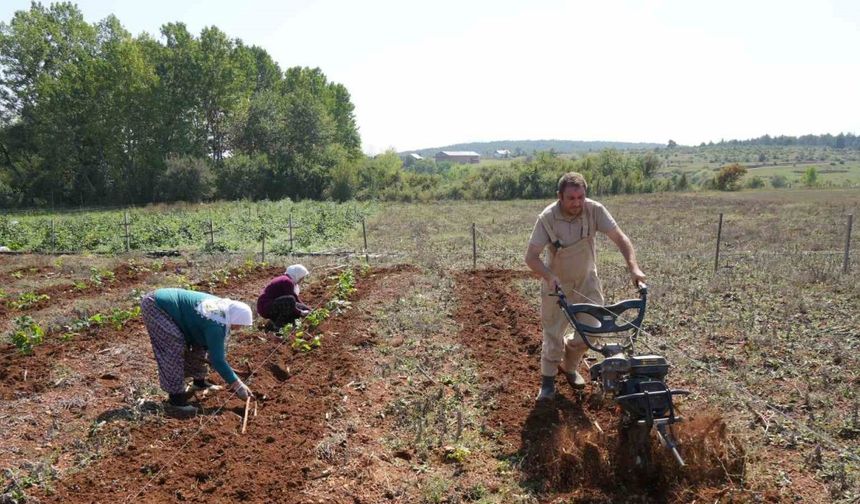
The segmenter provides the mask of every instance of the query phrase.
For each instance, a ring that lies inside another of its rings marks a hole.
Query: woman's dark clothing
[[[279,297],[273,301],[270,307],[271,317],[268,317],[278,329],[287,324],[291,324],[301,317],[301,310],[310,310],[307,306],[300,302],[296,302],[296,297],[289,295]]]
[[[302,316],[302,311],[309,311],[309,307],[302,302],[296,291],[296,282],[288,275],[283,275],[275,278],[264,288],[257,301],[257,310],[258,314],[272,321],[276,328],[292,323]]]

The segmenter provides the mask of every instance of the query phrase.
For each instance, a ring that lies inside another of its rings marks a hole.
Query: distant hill
[[[513,140],[511,141],[497,141],[464,143],[438,147],[407,151],[403,151],[401,154],[414,152],[426,157],[431,157],[440,151],[474,151],[485,157],[491,157],[496,150],[508,149],[514,155],[525,155],[530,154],[534,151],[546,151],[553,150],[558,153],[569,153],[595,151],[611,148],[622,150],[647,149],[658,147],[665,147],[665,144],[600,141],[541,140]]]

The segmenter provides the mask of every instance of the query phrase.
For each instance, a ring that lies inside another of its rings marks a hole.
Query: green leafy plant
[[[250,272],[256,269],[258,265],[257,261],[252,258],[247,258],[244,262],[242,268],[246,272]],[[268,263],[259,263],[259,265],[264,266],[268,265]]]
[[[15,319],[14,322],[15,328],[11,336],[11,340],[21,353],[27,355],[31,354],[34,346],[42,343],[45,333],[41,326],[30,316],[23,316]]]
[[[303,331],[297,331],[291,344],[291,348],[305,352],[311,351],[312,349],[321,347],[321,335],[311,335]]]
[[[467,448],[458,444],[458,446],[451,446],[445,447],[445,459],[450,462],[454,462],[462,464],[469,456],[472,452]]]
[[[280,328],[277,334],[277,335],[283,339],[287,339],[296,327],[292,324],[286,324]]]
[[[291,339],[290,344],[292,349],[307,352],[322,346],[322,335],[312,335],[308,331],[315,327],[328,317],[328,310],[322,309],[318,309],[311,313],[303,320],[299,320],[294,324],[288,324],[284,326],[279,330],[278,335],[286,341]],[[311,319],[308,325],[309,318]],[[310,327],[311,323],[314,326]]]
[[[129,310],[120,309],[116,308],[112,309],[111,313],[107,316],[107,320],[116,330],[120,330],[128,321],[140,316],[141,310],[139,306],[136,306]]]
[[[229,282],[231,277],[231,273],[229,269],[219,269],[212,272],[208,282],[210,287],[213,287],[217,285],[227,285]]]
[[[350,307],[352,303],[350,301],[339,299],[330,299],[326,304],[326,309],[330,311],[330,313],[338,314],[341,313]]]
[[[313,330],[329,317],[330,311],[326,308],[319,308],[314,310],[306,316],[302,322],[303,326],[306,326],[307,330]]]
[[[101,286],[104,282],[112,283],[115,279],[115,275],[113,271],[104,269],[100,269],[95,267],[91,267],[90,270],[91,274],[90,277],[90,281],[95,285]]]
[[[370,273],[372,269],[370,265],[369,264],[365,262],[360,267],[359,272],[359,276],[364,277],[368,276]]]
[[[27,292],[20,294],[17,300],[10,303],[13,308],[20,310],[25,310],[30,308],[43,301],[49,300],[50,296],[43,294],[37,294],[33,292]]]
[[[335,297],[339,299],[346,299],[356,290],[355,283],[355,275],[351,269],[345,270],[339,275],[335,291]]]
[[[89,288],[89,284],[87,282],[83,281],[75,281],[73,285],[76,290],[81,291],[85,290]]]
[[[91,326],[91,323],[88,317],[84,317],[75,320],[70,324],[63,326],[64,331],[61,336],[61,340],[66,341],[70,341],[75,337],[79,336],[81,331]]]

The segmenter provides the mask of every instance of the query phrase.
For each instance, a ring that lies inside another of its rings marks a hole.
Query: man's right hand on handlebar
[[[632,282],[635,288],[639,288],[639,283],[644,284],[646,277],[644,273],[637,265],[630,270],[630,274]]]

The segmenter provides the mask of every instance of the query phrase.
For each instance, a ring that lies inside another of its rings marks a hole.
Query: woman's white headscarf
[[[232,325],[238,325],[251,326],[253,323],[253,315],[249,306],[242,302],[233,300],[226,298],[211,298],[203,301],[197,305],[196,310],[203,317],[228,327]]]
[[[286,269],[285,274],[289,275],[294,281],[298,282],[302,280],[306,276],[310,273],[307,268],[300,264],[293,264]]]
[[[294,280],[295,284],[295,292],[297,296],[300,292],[300,286],[299,284],[302,279],[309,274],[308,269],[304,266],[300,264],[293,264],[286,269],[285,274],[290,276]]]

